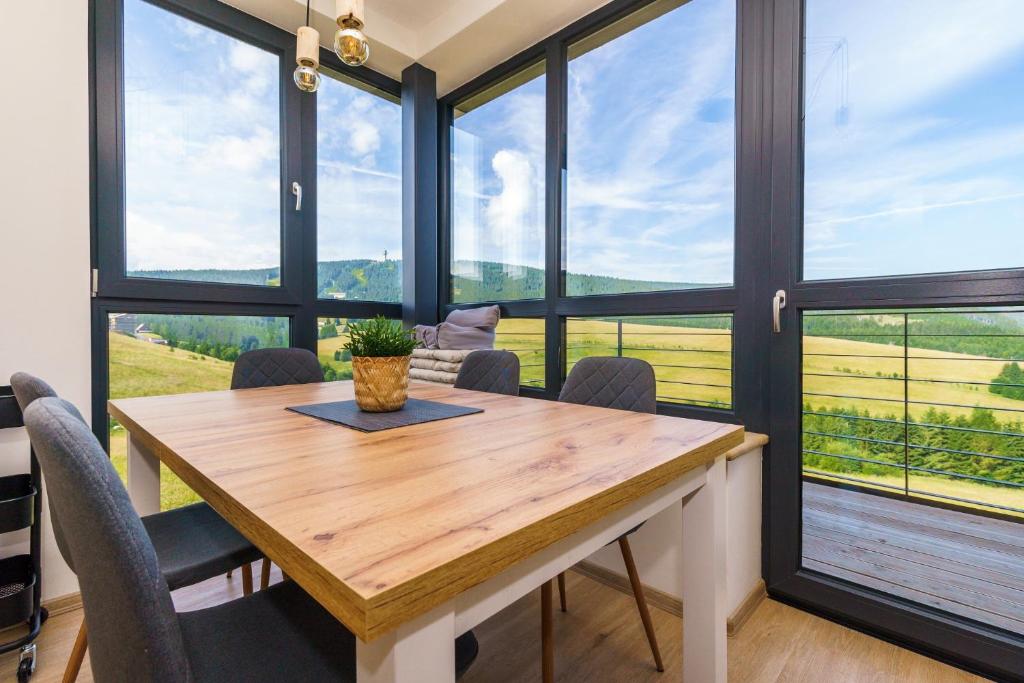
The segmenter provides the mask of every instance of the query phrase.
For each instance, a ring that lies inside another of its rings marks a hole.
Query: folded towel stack
[[[473,350],[449,350],[418,348],[413,350],[410,366],[410,378],[413,379],[446,384],[454,384],[463,360],[470,354]]]

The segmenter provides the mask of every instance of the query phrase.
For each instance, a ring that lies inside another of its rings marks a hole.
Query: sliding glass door
[[[774,594],[1001,677],[1024,672],[1024,271],[1024,93],[1018,86],[1024,67],[1023,13],[1017,5],[957,1],[901,3],[779,0],[776,4],[774,123],[773,193],[771,289],[761,297],[774,311],[771,378],[772,442],[768,518],[771,540],[766,571]]]

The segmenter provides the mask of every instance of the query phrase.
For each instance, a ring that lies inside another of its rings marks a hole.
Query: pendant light
[[[334,40],[334,50],[338,57],[347,65],[355,67],[363,65],[369,57],[370,49],[366,37],[361,30],[364,26],[364,0],[336,0],[336,12],[338,28]]]
[[[297,32],[296,60],[297,66],[294,72],[294,82],[301,91],[312,93],[316,92],[320,84],[321,78],[318,71],[319,65],[319,33],[309,25],[310,0],[307,0],[306,17],[305,25],[299,28]]]

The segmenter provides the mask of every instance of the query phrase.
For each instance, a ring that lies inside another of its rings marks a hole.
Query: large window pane
[[[734,218],[735,0],[658,1],[638,14],[570,47],[568,102],[568,164],[566,264],[566,291],[570,296],[718,286],[732,284]]]
[[[289,323],[287,318],[275,317],[147,314],[121,313],[109,315],[108,351],[109,395],[111,399],[175,394],[229,389],[234,362],[242,352],[259,348],[289,346]],[[161,464],[161,509],[173,509],[200,499],[176,476]],[[112,463],[124,479],[126,470],[127,440],[125,431],[115,420],[110,419],[110,451]]]
[[[637,358],[647,361],[654,367],[657,384],[657,397],[659,401],[729,409],[732,405],[732,314],[703,314],[698,315],[643,316],[619,316],[596,318],[568,318],[566,324],[567,372],[582,358],[593,356],[613,356]]]
[[[124,153],[126,270],[130,276],[257,285],[279,285],[280,276],[281,213],[280,208],[279,57],[139,0],[124,0]]]
[[[968,311],[944,310],[805,313],[803,322],[804,470],[808,476],[953,504],[966,508],[1024,515],[1024,309],[979,309]]]
[[[544,297],[545,153],[545,78],[542,65],[538,65],[456,106],[452,137],[451,300],[455,302],[490,301]]]
[[[947,0],[864,1],[808,0],[806,13],[804,235],[804,278],[823,279],[1024,267],[1024,87],[1024,3]]]
[[[401,302],[402,216],[402,158],[401,107],[397,100],[340,76],[325,72],[317,96],[317,155],[318,297],[323,298]]]

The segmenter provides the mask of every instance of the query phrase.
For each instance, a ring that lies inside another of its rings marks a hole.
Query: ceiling
[[[609,0],[366,0],[366,32],[371,44],[370,67],[398,80],[403,69],[416,61],[437,72],[438,96],[443,95],[604,4]],[[230,5],[293,33],[304,22],[305,0],[221,0]],[[322,44],[330,48],[334,30],[334,0],[311,0],[311,23],[320,32]]]

